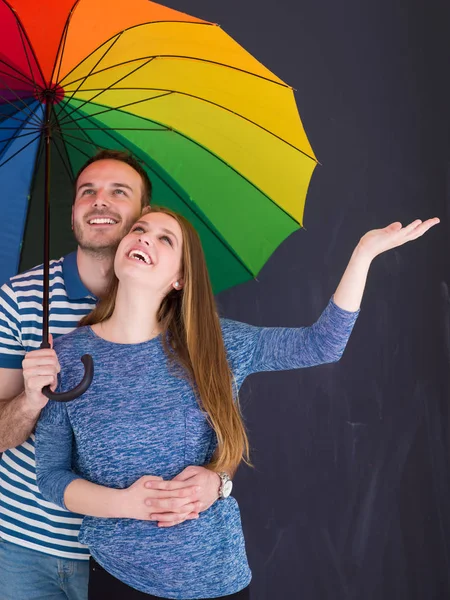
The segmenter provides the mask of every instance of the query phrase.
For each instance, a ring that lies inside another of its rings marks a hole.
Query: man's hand
[[[60,365],[55,351],[51,348],[47,349],[39,349],[27,353],[22,363],[25,394],[29,405],[37,409],[41,409],[46,405],[48,401],[47,397],[42,394],[42,389],[46,386],[50,386],[53,392],[57,384],[57,376],[60,371]],[[50,334],[49,340],[52,345],[52,337]]]
[[[157,492],[157,496],[151,500],[151,506],[152,520],[158,520],[158,527],[170,527],[186,520],[198,518],[200,512],[207,510],[218,499],[221,480],[217,473],[200,466],[189,466],[170,481],[157,480],[147,481],[145,487]],[[193,489],[197,490],[192,494]]]
[[[42,388],[48,384],[54,390],[57,380],[57,374],[60,370],[59,362],[53,349],[41,349],[31,351],[25,355],[22,365],[23,369],[12,369],[0,368],[0,453],[24,443],[33,431],[40,414],[42,408],[47,404],[48,400],[42,393]],[[48,340],[52,340],[51,334]]]

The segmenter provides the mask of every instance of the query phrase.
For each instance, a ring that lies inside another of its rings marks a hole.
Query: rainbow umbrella
[[[180,211],[194,223],[202,238],[215,291],[219,291],[255,276],[279,244],[301,225],[306,192],[316,160],[301,123],[292,90],[216,25],[145,0],[40,0],[0,0],[0,185],[3,192],[1,234],[2,244],[0,278],[17,272],[26,217],[36,194],[32,184],[41,180],[35,175],[42,161],[40,149],[48,126],[54,148],[51,158],[70,174],[77,171],[80,165],[100,147],[129,149],[143,161],[154,184],[154,201]],[[51,194],[58,197],[53,219],[59,229],[69,227],[69,220],[60,221],[58,210],[63,201],[70,206],[71,193],[56,188]],[[31,253],[36,263],[36,248]]]
[[[194,224],[203,242],[213,286],[217,292],[256,276],[277,246],[301,225],[307,188],[317,162],[303,128],[291,88],[272,73],[216,25],[146,0],[0,0],[0,179],[2,219],[0,223],[0,278],[4,280],[22,268],[36,263],[39,253],[34,244],[38,222],[44,220],[44,264],[48,263],[49,248],[59,255],[71,237],[69,216],[72,194],[66,187],[85,160],[100,148],[128,150],[141,160],[154,184],[154,203],[165,205],[183,214]],[[60,241],[58,250],[49,247],[48,200],[52,197],[52,237]],[[45,206],[44,217],[39,215],[41,200]]]

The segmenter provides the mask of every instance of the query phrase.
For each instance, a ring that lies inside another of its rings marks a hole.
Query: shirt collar
[[[80,299],[90,297],[97,300],[96,296],[87,289],[80,277],[77,264],[77,252],[75,251],[64,257],[62,268],[64,283],[68,297],[70,300]]]

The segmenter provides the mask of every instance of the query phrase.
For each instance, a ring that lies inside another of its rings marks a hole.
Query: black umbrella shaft
[[[45,119],[44,130],[45,134],[44,138],[45,148],[45,178],[44,201],[44,246],[43,269],[43,328],[41,348],[48,348],[49,346],[49,266],[50,256],[49,248],[50,230],[50,152],[51,134],[50,130],[51,112],[52,103],[49,97],[45,104]]]
[[[43,326],[41,348],[49,348],[49,271],[50,253],[49,249],[50,229],[50,155],[51,133],[51,112],[53,103],[55,96],[54,90],[48,90],[45,95],[45,115],[44,132],[45,154],[45,178],[44,201],[44,251],[43,274]],[[64,402],[70,401],[82,395],[88,388],[93,380],[94,370],[92,355],[84,355],[81,359],[84,365],[85,371],[82,381],[72,390],[58,393],[52,392],[50,386],[45,386],[42,391],[45,396],[52,400]]]

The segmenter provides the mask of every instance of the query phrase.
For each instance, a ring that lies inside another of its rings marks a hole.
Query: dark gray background
[[[170,1],[164,4],[218,23],[262,62],[294,88],[303,123],[320,163],[311,182],[305,215],[305,229],[296,233],[279,248],[257,279],[218,298],[224,315],[262,325],[305,325],[316,319],[334,290],[355,244],[365,231],[393,222],[440,216],[443,223],[423,239],[378,258],[371,269],[362,312],[343,359],[338,364],[297,372],[253,376],[241,395],[253,451],[254,469],[241,468],[236,478],[236,495],[241,507],[249,557],[254,575],[252,600],[322,599],[387,600],[438,600],[449,597],[449,501],[447,459],[448,369],[446,284],[448,269],[447,227],[450,24],[448,2],[436,0],[286,0]]]

